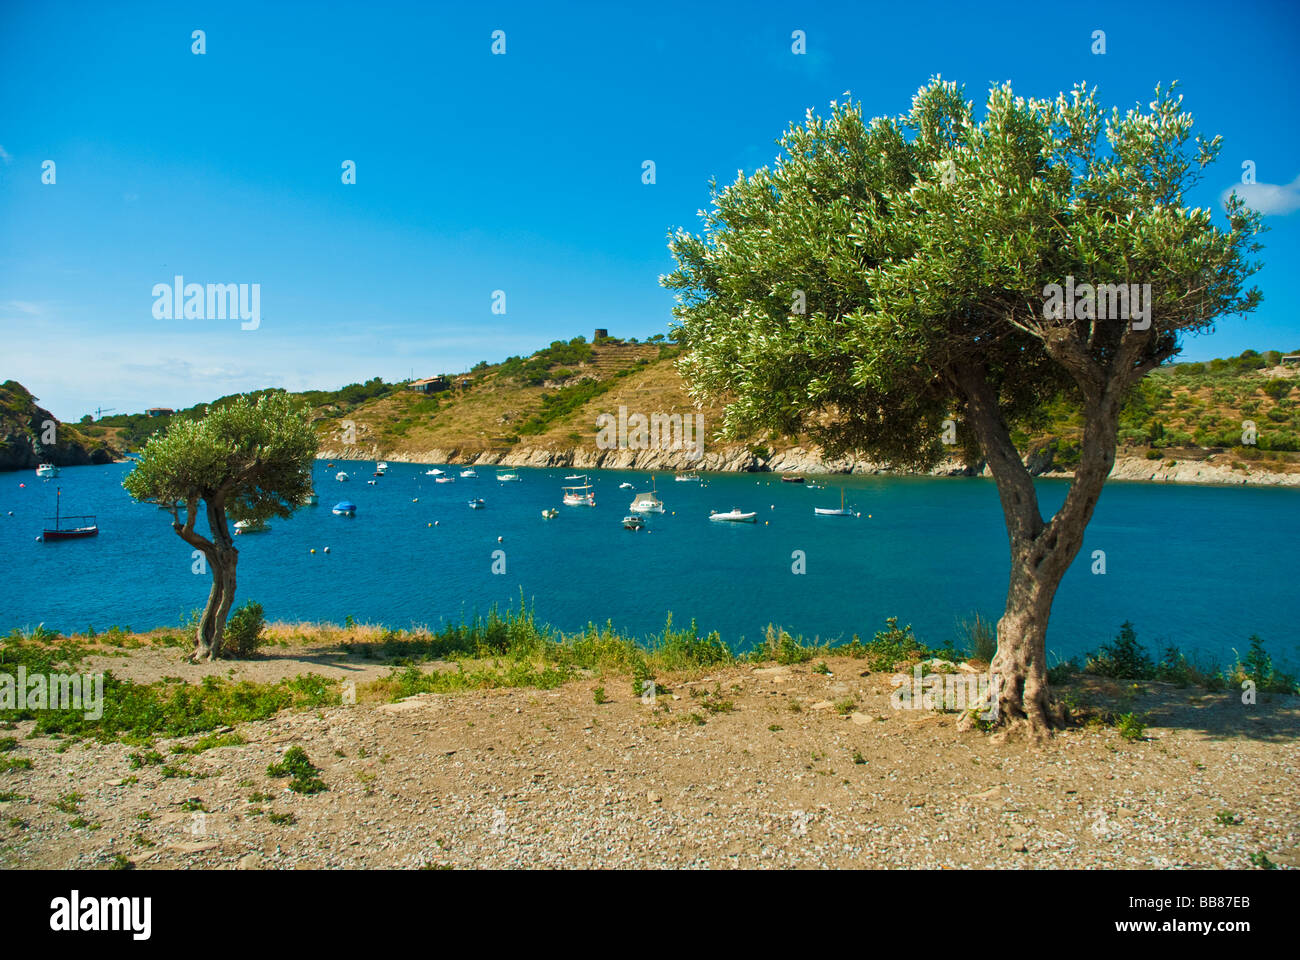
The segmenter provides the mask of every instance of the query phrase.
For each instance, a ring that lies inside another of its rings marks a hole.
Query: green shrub
[[[296,746],[289,749],[280,763],[268,765],[267,775],[274,778],[291,777],[289,787],[292,791],[308,795],[318,793],[328,789],[318,775],[320,771],[312,764],[304,750]]]
[[[263,635],[265,624],[262,605],[251,600],[232,612],[227,621],[222,648],[224,656],[240,659],[252,657],[265,642]]]
[[[1122,626],[1113,644],[1103,644],[1098,652],[1087,659],[1086,669],[1089,673],[1114,679],[1152,679],[1156,670],[1144,647],[1137,641],[1136,633],[1131,623],[1126,621]]]

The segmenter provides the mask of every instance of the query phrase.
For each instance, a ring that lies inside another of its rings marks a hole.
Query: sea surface
[[[593,471],[597,507],[561,506],[561,489],[572,470],[519,469],[519,483],[499,483],[490,467],[477,478],[436,485],[427,465],[396,463],[372,486],[373,462],[338,461],[314,467],[320,506],[302,508],[264,534],[239,536],[238,601],[257,599],[270,620],[437,625],[526,599],[540,620],[568,631],[607,620],[641,638],[662,630],[666,617],[720,634],[738,649],[754,645],[771,622],[808,638],[868,638],[892,615],[935,647],[955,636],[957,620],[977,611],[995,619],[1003,604],[1008,570],[1007,541],[993,481],[973,478],[828,477],[820,490],[754,474],[706,474],[700,483],[676,482],[667,472],[655,475],[667,515],[649,515],[646,529],[630,533],[620,525],[635,492],[651,488],[651,474],[632,471]],[[1058,592],[1048,636],[1050,650],[1063,657],[1094,649],[1130,620],[1153,654],[1171,644],[1225,663],[1257,633],[1280,663],[1300,664],[1300,489],[1113,483],[1106,487],[1080,553]],[[56,480],[40,480],[31,472],[0,474],[0,632],[40,623],[62,632],[118,625],[135,629],[177,625],[206,600],[211,577],[193,572],[192,550],[171,531],[168,512],[132,500],[120,485],[133,463],[64,469]],[[101,533],[94,539],[47,543],[38,540],[60,487],[64,514],[96,514]],[[710,522],[709,513],[735,507],[759,513],[756,525]],[[1061,504],[1068,482],[1044,479],[1037,484],[1045,511]],[[813,506],[839,506],[841,486],[859,518],[818,517]],[[355,518],[333,516],[330,507],[345,498],[358,504]],[[1105,573],[1094,573],[1094,551],[1104,551]],[[471,496],[486,500],[482,511],[467,508]],[[561,516],[546,521],[540,511],[555,506]]]

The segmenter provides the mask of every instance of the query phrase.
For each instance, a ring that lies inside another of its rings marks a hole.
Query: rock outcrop
[[[0,471],[9,471],[33,469],[41,463],[48,462],[60,467],[110,463],[120,458],[119,452],[107,444],[87,437],[73,425],[60,423],[49,411],[36,405],[36,400],[24,386],[12,380],[0,384]]]

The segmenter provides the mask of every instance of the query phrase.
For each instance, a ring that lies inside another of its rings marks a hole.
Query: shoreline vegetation
[[[1228,667],[1191,662],[1176,651],[1147,652],[1127,624],[1092,656],[1053,666],[1051,681],[1069,716],[1053,752],[963,728],[958,709],[898,709],[894,691],[917,668],[927,676],[985,669],[993,646],[991,623],[972,616],[949,644],[934,649],[891,618],[869,639],[824,645],[772,627],[756,650],[738,653],[716,635],[669,623],[646,643],[597,625],[563,634],[539,623],[523,605],[436,629],[393,630],[361,624],[263,624],[258,606],[248,602],[231,617],[231,647],[245,656],[194,664],[191,626],[136,632],[119,628],[64,637],[37,626],[0,638],[0,673],[104,672],[103,713],[96,721],[68,710],[0,710],[0,868],[453,868],[566,866],[1193,867],[1260,869],[1300,867],[1293,774],[1300,713],[1295,684],[1254,641]],[[1238,688],[1247,679],[1259,690],[1247,707]]]
[[[697,626],[675,627],[671,613],[662,631],[642,640],[620,632],[610,622],[567,633],[540,623],[524,602],[432,630],[426,627],[402,629],[356,624],[265,624],[260,604],[250,601],[231,613],[223,658],[190,669],[197,683],[171,673],[152,680],[117,676],[112,663],[137,651],[161,651],[178,664],[193,648],[193,624],[135,632],[119,627],[65,636],[42,627],[14,629],[0,641],[0,673],[55,674],[82,670],[88,662],[104,673],[104,716],[90,721],[76,712],[0,709],[0,723],[33,719],[37,732],[132,742],[210,732],[233,723],[267,718],[282,710],[342,704],[345,683],[335,671],[311,671],[271,682],[229,681],[217,669],[261,662],[285,649],[312,650],[320,663],[358,663],[388,671],[355,685],[356,702],[395,702],[418,695],[523,687],[546,690],[589,676],[610,681],[641,698],[650,683],[660,686],[719,667],[741,665],[814,665],[829,658],[848,658],[874,674],[986,673],[996,648],[995,624],[977,614],[960,621],[954,634],[942,647],[930,646],[892,617],[866,642],[855,633],[849,641],[810,640],[770,624],[761,643],[746,651],[735,650],[715,631],[701,636]],[[1069,696],[1070,687],[1086,677],[1133,684],[1152,683],[1233,694],[1248,686],[1256,694],[1300,695],[1298,678],[1275,664],[1260,637],[1246,637],[1232,664],[1216,664],[1170,646],[1152,656],[1126,621],[1113,640],[1092,653],[1054,662],[1048,677],[1073,723],[1096,721],[1095,713]]]

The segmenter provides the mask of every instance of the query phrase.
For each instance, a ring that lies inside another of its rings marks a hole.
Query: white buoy
[[[330,553],[330,549],[328,546],[323,548],[323,552],[327,554]]]
[[[499,536],[498,535],[497,542],[503,542],[503,537]]]

